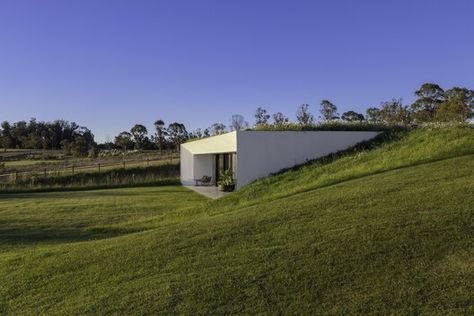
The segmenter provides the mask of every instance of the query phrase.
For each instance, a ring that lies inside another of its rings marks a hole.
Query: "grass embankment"
[[[472,129],[454,128],[442,130],[418,130],[370,152],[355,154],[321,165],[309,165],[253,184],[218,201],[208,201],[179,187],[110,190],[97,192],[47,193],[0,197],[0,209],[7,219],[0,222],[1,237],[4,241],[0,256],[0,312],[15,314],[154,314],[158,313],[211,314],[465,314],[474,313],[474,160],[474,134]],[[71,217],[70,238],[61,238],[61,228]],[[31,238],[22,239],[20,232],[24,229]],[[37,219],[28,221],[35,213],[36,204],[39,210]],[[133,210],[146,213],[134,219]],[[120,209],[126,212],[122,222]],[[36,228],[40,222],[48,228]],[[81,213],[91,207],[90,213]]]
[[[256,182],[233,194],[221,202],[225,204],[237,204],[258,203],[283,197],[362,177],[387,171],[465,155],[474,154],[474,128],[470,126],[460,126],[448,128],[429,128],[415,129],[411,131],[397,131],[387,132],[381,135],[375,140],[363,143],[345,153],[341,153],[319,159],[293,169],[291,172],[284,172]]]
[[[130,187],[140,185],[144,186],[149,185],[179,185],[179,164],[162,164],[162,165],[150,167],[140,167],[125,169],[116,169],[93,173],[89,172],[83,172],[72,175],[54,176],[30,176],[18,179],[7,184],[0,184],[1,189],[0,193],[15,192],[48,191],[87,189],[107,188],[118,187]]]

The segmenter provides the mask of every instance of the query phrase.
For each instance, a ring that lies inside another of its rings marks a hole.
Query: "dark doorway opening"
[[[216,186],[219,181],[220,175],[222,171],[229,170],[229,169],[233,171],[234,169],[234,155],[231,153],[225,153],[221,154],[216,154],[215,157],[215,184]]]

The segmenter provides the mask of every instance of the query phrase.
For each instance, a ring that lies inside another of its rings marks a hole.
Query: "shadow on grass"
[[[21,227],[16,228],[3,226],[5,227],[0,227],[0,245],[2,246],[15,247],[21,245],[28,245],[45,243],[50,244],[86,241],[93,240],[115,237],[127,234],[143,231],[143,229],[137,228],[100,227],[96,227],[87,229],[73,228],[73,227],[58,229],[59,228],[41,227],[29,228]]]
[[[72,191],[83,191],[100,190],[111,189],[126,188],[143,187],[166,186],[172,186],[181,185],[179,179],[175,178],[170,179],[165,179],[144,183],[123,184],[113,185],[96,185],[86,186],[56,187],[40,188],[28,189],[30,188],[6,189],[0,192],[0,199],[2,195],[14,194],[31,193],[59,192]]]
[[[177,194],[189,195],[189,191],[176,189],[172,190],[160,190],[145,192],[128,192],[119,190],[123,188],[137,189],[145,187],[164,187],[162,186],[132,186],[130,187],[124,187],[112,188],[108,187],[91,189],[71,190],[48,190],[42,191],[20,192],[3,192],[0,196],[0,201],[3,201],[11,199],[46,199],[67,200],[73,198],[78,198],[85,197],[83,198],[104,197],[118,197],[116,198],[131,196],[129,197],[146,196],[152,196],[169,195],[170,193]],[[177,185],[170,185],[171,188]],[[64,194],[69,192],[71,194]]]

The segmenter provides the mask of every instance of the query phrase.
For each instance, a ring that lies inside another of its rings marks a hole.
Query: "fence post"
[[[100,173],[100,167],[101,167],[100,163],[98,163],[98,173]]]
[[[74,166],[71,166],[72,175],[74,175]]]
[[[147,158],[147,166],[149,166],[149,158]]]
[[[125,169],[125,159],[123,162],[123,169]]]
[[[44,177],[46,177],[47,173],[47,171],[45,167],[44,169]]]
[[[14,179],[15,185],[17,183],[18,175],[18,171],[15,171],[15,181]]]

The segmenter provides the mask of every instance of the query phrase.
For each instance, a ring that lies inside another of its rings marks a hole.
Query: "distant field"
[[[8,159],[4,159],[4,168],[0,172],[0,184],[9,182],[13,179],[20,178],[22,179],[31,177],[46,176],[70,175],[80,173],[96,173],[119,169],[130,169],[142,167],[147,167],[160,166],[164,164],[174,164],[179,163],[179,158],[176,153],[164,153],[160,155],[158,151],[150,151],[127,155],[124,157],[117,156],[93,158],[83,158],[63,157],[62,151],[56,151],[56,157],[62,157],[57,159],[25,159],[27,155],[36,152],[25,150],[13,150],[6,153],[12,155]]]
[[[41,165],[50,164],[56,164],[61,163],[61,161],[43,160],[18,160],[16,161],[6,161],[5,163],[5,167],[8,168],[20,167],[29,166]]]

